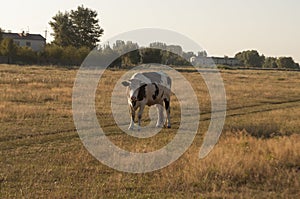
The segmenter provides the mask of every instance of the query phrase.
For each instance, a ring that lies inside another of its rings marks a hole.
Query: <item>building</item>
[[[235,58],[231,58],[224,56],[226,57],[211,57],[216,65],[225,65],[234,66],[241,65],[240,61]]]
[[[235,58],[231,58],[224,56],[226,57],[210,57],[198,56],[194,56],[190,58],[190,62],[194,65],[201,66],[208,66],[221,65],[236,66],[240,65],[240,61]]]
[[[22,47],[26,46],[30,48],[34,51],[38,52],[43,51],[46,44],[46,39],[42,36],[39,34],[31,34],[23,32],[21,33],[2,33],[2,35],[3,39],[8,38],[9,38],[13,39],[14,43],[19,46]]]

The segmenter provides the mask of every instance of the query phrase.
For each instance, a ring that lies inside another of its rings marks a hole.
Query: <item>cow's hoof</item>
[[[166,127],[170,129],[172,127],[169,125]]]
[[[134,128],[135,127],[132,126],[128,127],[128,130],[134,130]]]
[[[157,125],[154,127],[158,128],[162,128],[164,126],[162,125]]]

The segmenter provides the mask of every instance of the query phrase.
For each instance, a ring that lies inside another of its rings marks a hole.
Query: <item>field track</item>
[[[265,102],[258,104],[254,104],[241,107],[238,107],[227,109],[226,114],[226,118],[233,117],[237,117],[245,115],[267,112],[277,110],[289,109],[297,107],[300,107],[300,99],[296,99],[287,101],[269,102]],[[71,132],[76,132],[76,128],[75,127],[73,128],[54,131],[43,132],[31,134],[32,133],[24,133],[27,135],[15,137],[6,137],[0,138],[0,142],[9,142],[13,141],[26,139],[28,142],[28,140],[32,140],[34,146],[34,139],[43,137],[50,137],[54,135],[59,135],[62,137],[56,137],[56,139],[65,139],[66,136],[70,138],[72,137],[76,138],[78,134],[74,134]],[[211,112],[203,112],[200,117],[201,117],[200,121],[209,121],[211,120],[210,116]],[[48,138],[51,140],[54,138]],[[113,126],[115,125],[111,125],[109,126]],[[111,134],[107,134],[108,136]],[[2,150],[4,150],[3,147]],[[73,134],[68,134],[71,133]],[[47,140],[46,138],[45,141]]]

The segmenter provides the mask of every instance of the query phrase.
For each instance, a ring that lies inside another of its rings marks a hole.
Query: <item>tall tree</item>
[[[83,5],[82,6],[78,6],[77,10],[72,10],[70,16],[71,21],[73,25],[74,33],[74,34],[76,38],[76,42],[73,46],[78,47],[85,46],[90,48],[94,48],[99,40],[100,42],[99,37],[103,35],[104,30],[99,26],[99,21],[97,18],[97,12],[88,8],[84,8]]]
[[[235,55],[236,60],[237,59],[246,66],[255,67],[262,67],[262,65],[264,61],[265,57],[262,55],[261,57],[259,54],[256,50],[248,50],[246,51],[240,52]]]
[[[66,13],[58,12],[52,19],[49,23],[53,30],[54,41],[53,43],[63,47],[69,46],[73,46],[77,48],[83,47],[83,46],[87,47],[91,49],[95,47],[100,40],[99,39],[102,35],[104,31],[99,25],[99,21],[97,18],[97,12],[92,10],[88,8],[84,8],[83,6],[78,6],[77,10],[71,10],[71,12],[64,12]]]
[[[62,13],[63,12],[58,12],[52,19],[54,20],[49,22],[49,23],[52,28],[54,32],[52,35],[54,36],[54,40],[53,43],[59,46],[65,47],[68,46],[74,46],[75,43],[74,30],[72,23],[70,19],[70,16],[68,12]]]

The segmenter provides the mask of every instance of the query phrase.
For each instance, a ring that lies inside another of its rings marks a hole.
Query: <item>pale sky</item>
[[[0,15],[0,28],[14,32],[26,31],[29,29],[30,33],[36,33],[44,35],[45,28],[52,31],[48,23],[55,14],[59,11],[69,11],[77,8],[77,6],[82,5],[97,11],[100,21],[100,25],[104,30],[104,34],[101,40],[104,41],[114,36],[124,32],[142,28],[160,28],[175,31],[188,37],[207,50],[208,54],[214,56],[233,56],[240,51],[250,49],[255,49],[267,56],[292,56],[296,62],[300,62],[300,0],[294,0],[184,0],[64,0],[49,0],[45,1],[39,0],[23,0],[9,1],[3,0]],[[48,41],[51,39],[48,32]]]

